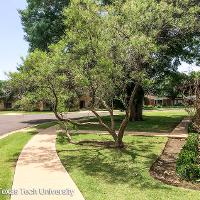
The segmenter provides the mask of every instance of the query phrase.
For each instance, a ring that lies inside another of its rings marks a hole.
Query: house
[[[146,95],[144,101],[144,105],[149,106],[149,105],[152,106],[172,106],[181,105],[185,102],[183,102],[183,98],[182,97],[178,97],[174,99],[174,100],[169,97],[161,97],[153,95]]]

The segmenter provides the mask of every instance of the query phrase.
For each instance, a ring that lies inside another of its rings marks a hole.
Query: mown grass
[[[57,150],[60,158],[64,166],[75,182],[84,196],[86,200],[181,200],[179,199],[185,200],[200,199],[199,191],[188,190],[167,185],[164,184],[152,178],[149,173],[149,168],[161,152],[167,139],[163,137],[137,137],[125,136],[125,140],[126,148],[122,150],[107,148],[100,143],[95,142],[97,141],[106,143],[112,140],[110,136],[100,135],[93,135],[89,134],[83,135],[80,134],[73,137],[76,142],[81,141],[92,141],[94,142],[82,143],[82,145],[74,144],[69,144],[64,136],[59,135],[57,139]]]
[[[175,127],[187,114],[183,109],[178,109],[180,110],[174,109],[169,109],[171,110],[163,109],[165,110],[153,111],[148,111],[144,112],[144,121],[140,121],[132,122],[129,123],[126,130],[129,131],[148,132],[162,132],[164,133],[172,131]],[[78,126],[77,129],[82,130],[104,130],[104,128],[103,128],[98,125],[86,125],[82,126]],[[123,115],[118,115],[120,116],[115,116],[116,126],[115,124],[116,129],[118,129],[123,118]],[[109,116],[105,116],[107,117],[103,117],[103,121],[108,124],[110,124],[110,120]],[[94,118],[87,121],[92,121],[94,122],[98,120]]]
[[[22,150],[26,143],[30,140],[33,135],[37,133],[36,129],[27,129],[26,131],[20,132],[15,133],[5,138],[0,140],[0,188],[5,189],[11,189],[14,173],[15,168],[17,160]],[[0,200],[7,200],[11,198],[9,196],[1,195],[0,193]]]

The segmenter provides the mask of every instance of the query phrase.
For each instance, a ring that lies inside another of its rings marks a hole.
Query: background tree
[[[25,38],[29,43],[30,51],[32,51],[37,48],[43,50],[48,50],[48,46],[59,41],[64,34],[65,28],[65,26],[63,20],[63,9],[69,4],[69,0],[27,0],[28,5],[26,9],[18,11],[20,12],[22,24],[24,28],[25,34],[26,32]]]
[[[63,13],[63,9],[69,5],[70,1],[71,0],[27,0],[28,7],[23,10],[19,10],[23,27],[25,32],[26,33],[25,38],[29,43],[30,51],[32,51],[37,48],[41,50],[47,51],[49,46],[54,43],[56,43],[65,35],[66,27],[63,20],[64,18]],[[111,4],[114,1],[110,0],[99,0],[102,4],[103,5]]]
[[[175,100],[176,98],[181,96],[182,98],[182,85],[184,81],[188,79],[188,75],[180,72],[174,72],[172,71],[167,74],[161,79],[159,79],[155,80],[151,86],[147,89],[149,92],[159,96],[163,96],[168,97],[172,100],[173,104],[174,106],[175,104]]]
[[[4,95],[4,81],[0,80],[0,97],[2,98]]]
[[[10,88],[7,81],[4,81],[0,80],[0,100],[3,100],[4,103],[13,101],[15,99],[16,95],[16,94],[12,88]]]

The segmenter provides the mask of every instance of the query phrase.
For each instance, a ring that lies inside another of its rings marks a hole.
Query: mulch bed
[[[162,153],[159,158],[155,161],[150,169],[150,173],[154,178],[159,180],[167,184],[179,187],[181,187],[189,189],[200,190],[200,183],[198,183],[188,182],[179,178],[176,173],[176,160],[181,149],[185,142],[185,140],[183,137],[182,139],[178,138],[169,138]]]

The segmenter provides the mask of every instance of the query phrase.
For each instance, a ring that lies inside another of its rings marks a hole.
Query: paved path
[[[188,127],[191,121],[189,118],[186,118],[182,120],[170,134],[173,135],[179,135],[177,136],[184,135],[188,135]]]
[[[41,131],[30,140],[22,151],[20,156],[18,160],[15,172],[13,186],[13,190],[17,190],[18,194],[11,196],[11,200],[85,200],[77,187],[69,175],[66,171],[61,163],[56,151],[55,145],[56,141],[56,131],[54,127],[52,127]],[[54,192],[56,191],[63,194],[52,195],[54,194],[49,195],[48,192],[52,191]],[[44,192],[48,193],[45,196]]]
[[[165,183],[172,185],[179,186],[191,189],[199,189],[199,184],[196,184],[182,180],[177,176],[176,171],[176,161],[181,150],[181,149],[185,143],[186,139],[182,138],[172,137],[173,138],[169,138],[161,154],[157,160],[155,161],[150,170],[150,174],[155,178]],[[175,135],[188,134],[188,126],[190,122],[190,120],[186,118],[171,132],[171,135]]]

